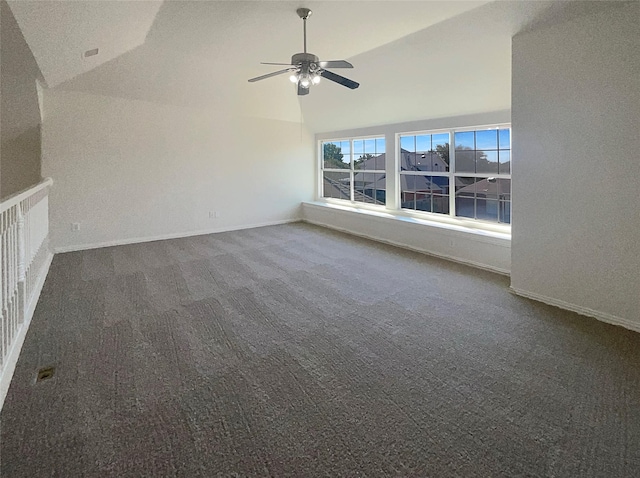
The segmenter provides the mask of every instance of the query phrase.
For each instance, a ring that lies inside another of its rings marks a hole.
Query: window
[[[386,205],[385,137],[373,137],[371,138],[358,138],[345,140],[321,142],[322,167],[322,197],[378,205]]]
[[[509,127],[412,134],[401,134],[399,139],[400,201],[401,209],[433,213],[507,224],[511,222],[510,205],[510,167],[511,163]],[[453,150],[449,149],[453,137]]]
[[[389,184],[395,192],[391,207],[404,211],[470,219],[498,224],[511,224],[511,155],[510,126],[501,126],[443,130],[398,134],[397,165],[390,168],[397,171]],[[332,200],[336,199],[357,203],[366,203],[379,206],[387,206],[387,184],[385,145],[385,137],[364,137],[320,142],[322,178],[321,197]]]
[[[510,177],[511,169],[511,159],[510,128],[494,128],[468,131],[454,131],[454,151],[455,211],[455,216],[507,224],[511,223],[511,181]]]
[[[400,144],[399,160],[400,172],[400,208],[442,214],[449,214],[450,208],[449,192],[450,188],[449,140],[450,136],[448,132],[443,133],[408,135],[400,135]]]

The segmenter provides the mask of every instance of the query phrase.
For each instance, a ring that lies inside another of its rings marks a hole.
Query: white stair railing
[[[36,185],[10,197],[0,203],[0,392],[0,409],[4,400],[23,341],[52,258],[49,248],[48,195],[52,180],[46,179]]]

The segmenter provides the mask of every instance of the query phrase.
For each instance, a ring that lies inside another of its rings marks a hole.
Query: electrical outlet
[[[217,211],[210,211],[209,214],[209,218],[211,219],[218,218],[219,216],[219,212]]]
[[[80,223],[71,223],[71,230],[74,232],[76,232],[80,230]]]

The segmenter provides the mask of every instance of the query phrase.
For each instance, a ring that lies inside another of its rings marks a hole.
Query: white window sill
[[[426,218],[420,213],[412,213],[408,211],[391,211],[379,206],[373,206],[346,204],[338,204],[334,202],[324,201],[315,201],[313,202],[304,202],[303,204],[315,207],[319,207],[366,215],[373,217],[382,218],[401,221],[406,223],[429,227],[439,228],[460,233],[470,234],[503,240],[511,241],[511,225],[506,225],[486,223],[478,221],[455,218],[448,216],[436,217],[440,215],[429,214],[430,217]]]

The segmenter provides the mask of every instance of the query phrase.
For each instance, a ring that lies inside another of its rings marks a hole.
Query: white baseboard
[[[34,288],[34,292],[30,302],[26,307],[24,321],[17,334],[14,340],[0,376],[0,410],[1,410],[12,379],[19,356],[32,318],[43,286],[51,264],[53,259],[53,254],[49,252],[46,259]]]
[[[376,236],[361,234],[345,228],[338,227],[334,225],[315,220],[304,218],[301,221],[336,230],[360,237],[391,245],[416,252],[462,264],[474,267],[479,269],[486,270],[508,276],[510,275],[510,271],[485,264],[463,259],[457,257],[444,254],[434,253],[428,250],[411,246],[398,242],[381,238]]]
[[[53,248],[55,253],[61,253],[78,251],[123,245],[164,240],[188,237],[240,230],[256,228],[277,225],[295,222],[299,222],[301,218],[292,218],[288,219],[238,226],[234,226],[193,231],[140,237],[124,239],[95,243],[57,247]]]
[[[563,301],[523,290],[518,288],[510,287],[510,291],[517,295],[538,301],[546,304],[577,313],[584,316],[591,317],[603,322],[623,327],[636,332],[640,332],[640,323],[610,314]]]

